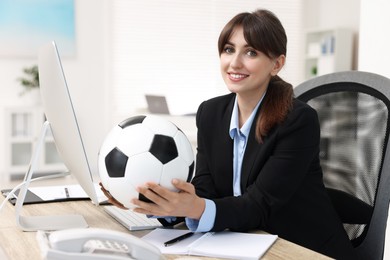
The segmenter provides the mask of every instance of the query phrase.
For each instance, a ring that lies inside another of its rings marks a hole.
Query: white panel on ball
[[[188,163],[185,162],[182,158],[178,157],[177,158],[171,161],[163,166],[163,172],[161,176],[160,185],[165,187],[173,191],[178,191],[174,187],[171,182],[173,178],[175,178],[183,180],[187,180],[189,171]]]
[[[194,159],[194,155],[193,153],[192,146],[187,137],[182,131],[178,131],[176,135],[174,137],[175,142],[177,145],[179,156],[189,164],[193,163]]]
[[[178,129],[175,125],[166,119],[162,117],[152,115],[148,115],[143,122],[143,126],[144,125],[151,128],[149,129],[158,130],[154,133],[158,134],[165,135],[173,137],[176,133]]]
[[[146,128],[142,124],[138,124],[131,127],[127,127],[123,129],[117,142],[117,147],[129,157],[133,155],[148,151],[154,136],[154,134],[151,130]]]

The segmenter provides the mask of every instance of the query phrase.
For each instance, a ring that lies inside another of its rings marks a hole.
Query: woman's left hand
[[[132,199],[131,203],[137,206],[133,211],[140,213],[157,216],[166,216],[187,217],[199,220],[205,208],[205,201],[196,195],[194,186],[190,183],[173,178],[172,183],[180,192],[173,192],[155,183],[151,182],[146,183],[145,186],[139,187],[136,190],[154,203],[145,202],[138,199]]]

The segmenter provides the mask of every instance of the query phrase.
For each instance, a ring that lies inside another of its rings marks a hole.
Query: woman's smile
[[[250,76],[246,74],[236,73],[228,72],[228,75],[229,79],[235,82],[238,82]]]

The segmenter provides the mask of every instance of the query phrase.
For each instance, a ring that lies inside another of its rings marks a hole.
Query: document
[[[89,196],[85,192],[82,187],[78,184],[74,184],[70,185],[47,186],[37,187],[29,187],[23,204],[33,204],[40,203],[57,202],[65,201],[82,200],[88,200]],[[99,184],[95,184],[95,189],[97,192],[98,198],[102,200],[106,198],[100,190]],[[19,189],[8,201],[14,205],[15,205],[19,193]],[[11,189],[5,189],[0,191],[4,197],[8,196]]]
[[[225,258],[249,260],[254,259],[260,259],[276,240],[278,236],[269,234],[263,234],[243,233],[227,231],[217,232],[197,233],[187,238],[169,246],[164,245],[165,242],[188,232],[188,230],[162,229],[155,229],[143,237],[142,239],[154,245],[159,248],[162,254],[174,254],[193,255]]]

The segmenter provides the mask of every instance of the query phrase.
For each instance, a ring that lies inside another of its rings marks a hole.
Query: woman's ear
[[[280,55],[279,57],[275,58],[273,68],[271,72],[271,75],[274,76],[278,74],[279,72],[283,67],[285,63],[286,58],[285,55]]]

